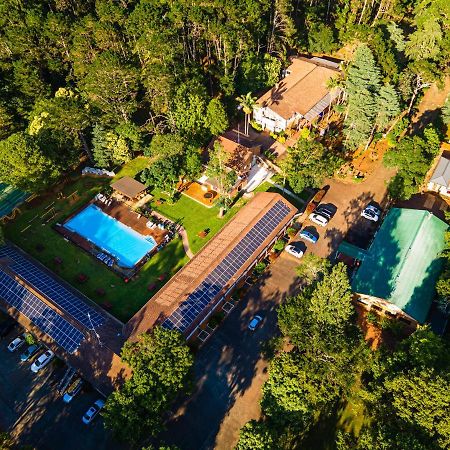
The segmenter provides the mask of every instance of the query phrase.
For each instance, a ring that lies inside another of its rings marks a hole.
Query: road
[[[195,372],[197,383],[195,392],[191,397],[182,402],[167,425],[169,430],[161,437],[164,442],[179,446],[183,450],[201,450],[214,448],[229,449],[235,445],[241,425],[253,418],[258,418],[260,413],[259,404],[262,385],[266,378],[267,362],[261,355],[261,344],[276,334],[277,327],[276,308],[285,297],[297,290],[295,268],[299,261],[287,254],[282,254],[271,266],[258,283],[251,288],[247,295],[231,313],[217,331],[196,355]],[[246,328],[250,320],[257,313],[264,315],[264,322],[256,332],[251,332]]]
[[[198,353],[195,365],[196,387],[194,394],[180,405],[168,423],[168,431],[161,437],[165,442],[179,446],[181,450],[232,449],[237,441],[240,428],[249,420],[260,417],[259,403],[261,395],[261,388],[267,377],[267,362],[261,355],[261,343],[277,334],[276,308],[284,298],[298,291],[298,281],[294,270],[300,261],[284,253],[270,266],[270,270],[261,281],[252,288],[248,294]],[[307,244],[308,250],[322,257],[328,257],[333,254],[344,237],[349,238],[355,244],[366,245],[376,230],[376,225],[360,217],[361,210],[370,202],[386,206],[386,182],[393,172],[380,165],[362,184],[348,184],[332,179],[326,180],[329,189],[323,203],[333,205],[335,213],[328,226],[324,228],[316,226],[314,231],[320,236],[317,244]],[[261,311],[265,316],[265,322],[261,329],[253,334],[245,328],[252,316]],[[314,225],[306,220],[305,225],[309,227]]]

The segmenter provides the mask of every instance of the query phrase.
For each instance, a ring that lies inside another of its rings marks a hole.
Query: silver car
[[[361,216],[369,220],[376,222],[378,221],[381,215],[381,210],[373,205],[369,205],[361,212]]]
[[[47,350],[47,351],[40,355],[31,366],[31,371],[35,373],[36,373],[46,366],[48,364],[49,364],[54,357],[55,356],[53,352],[51,350]]]

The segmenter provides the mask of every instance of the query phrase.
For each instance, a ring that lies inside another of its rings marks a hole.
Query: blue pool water
[[[129,268],[133,267],[149,252],[157,245],[152,237],[148,236],[143,236],[102,211],[96,206],[91,204],[67,222],[64,227],[71,231],[76,233],[93,243],[104,250],[111,255],[117,258],[118,264],[122,267]]]

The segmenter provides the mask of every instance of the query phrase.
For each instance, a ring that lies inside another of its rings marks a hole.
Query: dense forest
[[[29,190],[40,190],[56,180],[76,163],[83,152],[99,166],[112,167],[129,159],[137,152],[146,150],[153,134],[173,134],[183,143],[180,161],[190,163],[188,152],[205,144],[211,136],[222,132],[238,112],[236,98],[249,93],[258,93],[276,82],[292,53],[330,54],[343,47],[356,52],[354,64],[343,67],[345,80],[340,82],[346,93],[344,107],[346,142],[349,146],[362,144],[383,129],[400,110],[409,109],[428,83],[440,80],[450,59],[450,8],[448,0],[341,0],[329,1],[277,0],[174,2],[141,0],[54,0],[2,0],[0,4],[0,157],[3,163],[0,169],[1,180]]]
[[[344,264],[331,266],[328,260],[323,260],[314,255],[308,255],[308,260],[299,267],[299,275],[308,283],[300,294],[287,300],[279,309],[278,322],[282,336],[273,340],[268,382],[264,383],[261,404],[264,414],[261,420],[248,422],[241,431],[237,450],[251,450],[336,448],[340,450],[376,450],[380,449],[415,450],[436,450],[450,448],[449,387],[450,354],[448,341],[436,335],[427,327],[420,327],[407,338],[401,323],[388,319],[381,319],[373,314],[367,316],[367,320],[384,330],[385,342],[376,350],[370,350],[356,322],[351,290]],[[338,422],[345,408],[347,412],[347,422]]]

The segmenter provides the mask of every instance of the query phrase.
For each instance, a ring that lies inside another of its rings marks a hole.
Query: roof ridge
[[[410,211],[414,211],[421,212],[422,216],[414,234],[411,234],[409,245],[405,255],[397,271],[395,278],[394,286],[392,292],[394,292],[397,285],[397,280],[399,279],[402,272],[408,260],[412,250],[415,245],[417,245],[418,240],[417,239],[418,234],[423,230],[425,220],[429,221],[433,217],[434,217],[432,213],[428,211],[424,210],[420,211],[421,210],[407,210]],[[400,209],[402,208],[397,208]]]

